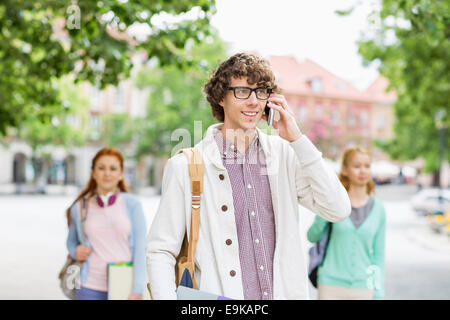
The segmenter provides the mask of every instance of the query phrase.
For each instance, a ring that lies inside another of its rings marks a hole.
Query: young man
[[[348,196],[335,173],[324,164],[321,154],[301,131],[296,122],[294,114],[275,83],[274,76],[268,62],[252,54],[241,53],[231,57],[220,65],[204,87],[207,98],[212,107],[213,115],[221,122],[208,128],[205,138],[195,146],[201,152],[205,166],[203,190],[201,201],[200,233],[195,257],[197,282],[200,290],[235,299],[308,299],[308,282],[306,261],[299,232],[299,203],[329,221],[334,222],[342,220],[349,216],[351,209]],[[154,299],[176,299],[176,289],[174,267],[185,233],[189,229],[191,210],[191,195],[187,161],[185,155],[179,154],[171,158],[165,167],[160,204],[148,235],[147,250],[147,261],[149,281]],[[280,136],[263,134],[256,126],[261,119],[268,120],[264,113],[265,104],[279,112],[280,118],[272,124]]]

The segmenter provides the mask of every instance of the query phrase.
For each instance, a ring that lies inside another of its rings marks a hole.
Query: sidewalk
[[[66,242],[68,229],[64,210],[73,202],[73,196],[37,195],[13,195],[9,196],[1,195],[0,199],[2,211],[0,226],[0,243],[2,243],[2,256],[0,266],[0,272],[3,276],[0,280],[0,300],[9,299],[28,300],[32,299],[43,300],[66,300],[59,287],[58,273],[64,264],[67,254]],[[142,203],[148,227],[153,219],[159,201],[159,197],[140,197]]]
[[[445,254],[446,255],[450,255],[450,236],[445,233],[437,233],[433,231],[426,220],[423,220],[422,226],[410,228],[407,232],[407,237],[411,240],[428,249]]]

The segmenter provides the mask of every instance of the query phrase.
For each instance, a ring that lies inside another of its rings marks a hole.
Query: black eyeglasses
[[[272,88],[253,88],[237,86],[238,87],[228,87],[228,90],[232,90],[234,93],[235,98],[240,99],[248,99],[253,91],[254,92],[255,92],[257,98],[261,100],[265,100],[269,98],[269,97],[272,92]]]

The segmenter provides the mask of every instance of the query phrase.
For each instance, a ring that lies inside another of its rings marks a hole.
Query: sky
[[[290,55],[301,61],[306,58],[312,60],[321,65],[334,74],[348,81],[361,90],[366,89],[378,76],[375,63],[368,67],[363,67],[361,58],[358,54],[356,42],[360,37],[361,31],[366,30],[368,25],[367,18],[375,1],[364,0],[360,2],[350,16],[342,17],[335,14],[335,10],[344,10],[353,6],[358,0],[216,0],[216,6],[217,12],[210,22],[218,30],[220,37],[229,44],[231,54],[242,51],[255,51],[264,56],[273,55]]]

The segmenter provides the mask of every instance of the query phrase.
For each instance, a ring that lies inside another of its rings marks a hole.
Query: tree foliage
[[[131,142],[133,137],[134,131],[134,122],[132,118],[126,113],[115,113],[111,114],[107,114],[102,116],[101,120],[100,137],[100,141],[104,146],[108,147],[112,147],[119,148],[123,144],[127,144]]]
[[[14,0],[2,0],[0,5],[0,135],[5,134],[7,127],[19,127],[26,119],[35,118],[47,121],[62,108],[55,85],[55,80],[69,73],[75,75],[77,81],[89,81],[103,89],[109,84],[117,84],[121,77],[127,77],[133,65],[130,54],[133,50],[146,50],[148,57],[157,57],[162,65],[172,64],[182,68],[197,63],[195,56],[185,54],[185,45],[188,40],[198,42],[204,39],[209,33],[209,21],[214,11],[214,1],[206,0],[159,0],[155,1],[135,0],[68,1],[52,0],[30,1]],[[126,31],[139,29],[148,31],[144,36],[140,33],[130,36],[125,36]]]
[[[396,91],[398,98],[394,106],[395,115],[394,138],[390,141],[379,143],[393,159],[406,160],[424,157],[427,171],[434,171],[440,167],[439,156],[439,129],[435,118],[439,111],[444,111],[445,115],[440,124],[448,127],[450,115],[450,2],[441,0],[382,0],[380,9],[372,13],[370,17],[371,25],[359,43],[359,52],[367,62],[380,61],[379,72],[388,79],[391,87]],[[450,157],[449,143],[450,137],[448,133],[444,142],[443,140],[444,156],[447,161]]]
[[[76,85],[73,80],[73,77],[65,77],[56,82],[58,93],[57,99],[61,101],[62,109],[47,120],[42,120],[30,117],[24,120],[17,132],[17,136],[27,142],[31,147],[35,155],[45,156],[46,149],[50,146],[60,146],[67,149],[84,144],[87,138],[87,127],[86,123],[87,117],[87,108],[89,104],[89,99],[81,94],[81,84]]]

